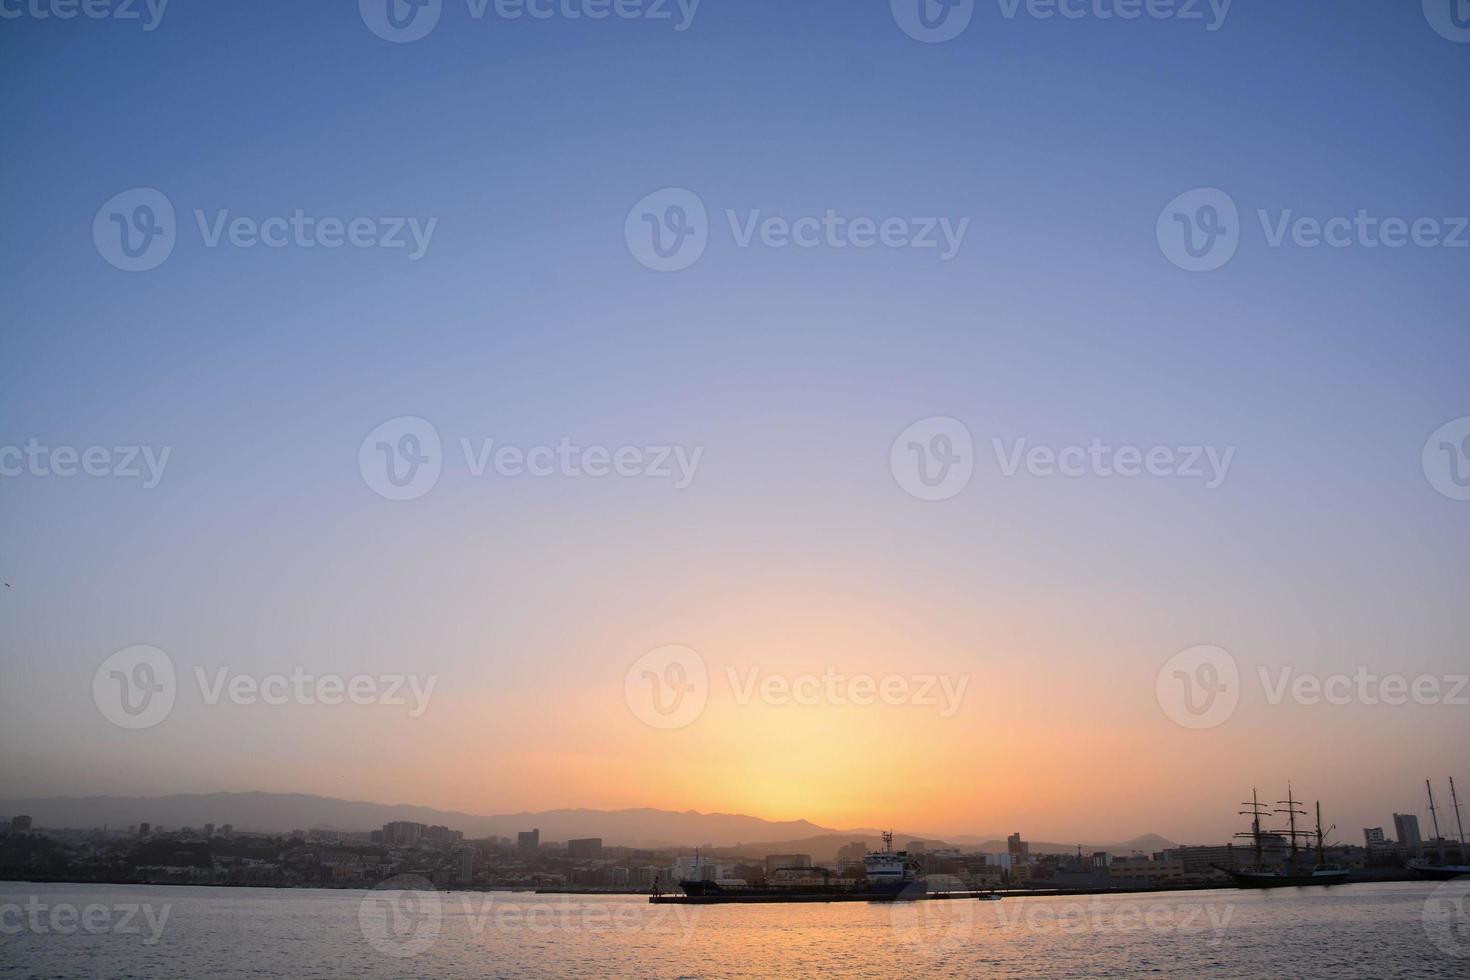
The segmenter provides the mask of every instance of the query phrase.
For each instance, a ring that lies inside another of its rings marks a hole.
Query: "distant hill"
[[[769,821],[746,815],[670,811],[647,808],[619,810],[568,809],[485,816],[410,805],[390,805],[309,795],[249,792],[245,793],[186,794],[152,798],[98,797],[0,800],[0,815],[29,814],[38,827],[66,828],[123,827],[144,822],[169,827],[233,824],[240,831],[277,832],[316,828],[355,831],[378,829],[386,822],[402,820],[444,825],[475,838],[493,835],[514,837],[517,832],[539,828],[543,842],[582,837],[602,837],[607,843],[629,846],[693,846],[786,839],[836,831],[804,821]]]
[[[237,830],[281,833],[316,828],[355,831],[378,829],[387,822],[400,820],[443,825],[474,838],[494,835],[513,838],[516,832],[538,828],[544,842],[599,836],[607,845],[709,847],[731,855],[755,857],[784,852],[810,854],[816,861],[832,861],[841,845],[860,840],[873,847],[881,846],[879,829],[837,830],[805,821],[771,821],[749,815],[671,811],[649,808],[616,810],[568,809],[483,816],[410,805],[392,805],[308,795],[247,792],[138,797],[0,799],[0,815],[30,814],[37,827],[84,829],[106,826],[121,828],[145,822],[164,827],[232,824]],[[920,839],[930,847],[959,846],[973,850],[1006,851],[1003,836],[942,836],[895,831],[896,846]],[[1115,853],[1150,852],[1173,845],[1158,835],[1146,835],[1121,844],[1083,844],[1084,851],[1105,850]],[[1030,842],[1032,853],[1071,853],[1077,845]]]

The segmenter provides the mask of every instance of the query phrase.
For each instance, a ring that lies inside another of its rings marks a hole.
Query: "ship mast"
[[[1322,826],[1320,801],[1316,801],[1316,816],[1317,856],[1319,868],[1325,867],[1324,838],[1324,834]]]
[[[1437,812],[1432,791],[1432,786],[1429,780],[1426,780],[1426,788],[1428,792],[1429,800],[1429,807],[1441,864],[1445,864],[1445,859],[1443,841],[1437,820]]]
[[[1297,866],[1298,838],[1303,832],[1297,830],[1295,816],[1300,815],[1305,816],[1305,812],[1296,808],[1296,802],[1293,797],[1292,788],[1289,782],[1288,791],[1288,800],[1277,802],[1286,804],[1286,809],[1278,809],[1274,812],[1287,814],[1289,821],[1289,829],[1288,833],[1290,846],[1289,865],[1291,873],[1295,874]]]
[[[1252,838],[1255,857],[1255,868],[1261,868],[1263,860],[1262,845],[1261,817],[1270,812],[1265,805],[1259,803],[1257,790],[1253,786],[1253,797],[1251,802],[1240,804],[1251,809],[1239,811],[1239,815],[1252,815],[1252,828],[1250,834],[1242,833],[1233,836]]]
[[[1449,781],[1455,813],[1456,819],[1458,838],[1461,845],[1462,855],[1462,863],[1468,860],[1464,853],[1465,839],[1463,828],[1461,821],[1461,806],[1458,801],[1454,784],[1453,777],[1449,777]]]

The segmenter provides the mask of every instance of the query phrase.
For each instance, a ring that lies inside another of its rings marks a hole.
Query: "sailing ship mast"
[[[1467,856],[1464,854],[1465,840],[1463,826],[1461,822],[1461,805],[1459,804],[1453,779],[1453,777],[1449,777],[1449,782],[1456,819],[1458,839],[1461,845],[1462,858],[1462,862],[1467,860]]]
[[[1437,812],[1433,796],[1431,782],[1426,779],[1426,788],[1428,792],[1429,800],[1429,809],[1434,829],[1436,841],[1439,853],[1439,859],[1441,864],[1445,864],[1444,846],[1437,819]]]
[[[1278,809],[1274,812],[1287,814],[1289,821],[1289,829],[1288,833],[1290,846],[1289,865],[1291,873],[1296,873],[1297,867],[1298,838],[1301,834],[1307,832],[1298,831],[1296,827],[1296,815],[1305,816],[1305,812],[1296,808],[1296,802],[1293,798],[1291,785],[1289,782],[1288,791],[1288,800],[1277,802],[1286,804],[1286,809]]]
[[[1320,801],[1316,801],[1316,828],[1317,846],[1316,844],[1318,868],[1322,868],[1326,867],[1325,855],[1325,836],[1322,825]]]
[[[1260,869],[1263,865],[1263,856],[1261,822],[1261,816],[1269,814],[1269,809],[1263,804],[1259,804],[1257,790],[1253,786],[1253,797],[1251,802],[1240,804],[1251,809],[1239,811],[1239,815],[1252,815],[1251,831],[1247,833],[1236,833],[1236,837],[1252,837],[1255,857],[1255,867]]]

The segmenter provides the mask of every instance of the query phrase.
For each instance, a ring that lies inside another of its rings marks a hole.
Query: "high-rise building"
[[[220,833],[225,836],[233,834],[234,829],[232,824],[226,822],[220,829]]]
[[[424,837],[427,829],[425,824],[408,821],[394,821],[384,825],[382,831],[383,842],[390,845],[411,846],[419,844]]]
[[[32,818],[28,815],[17,815],[10,820],[10,833],[24,833],[30,831],[32,827]]]
[[[601,838],[568,840],[569,857],[574,861],[593,860],[601,859],[602,854],[603,842]]]
[[[1396,836],[1401,847],[1412,853],[1419,853],[1422,849],[1422,839],[1417,815],[1394,813],[1393,818]]]
[[[1380,827],[1366,828],[1363,831],[1366,848],[1370,850],[1383,847],[1386,843],[1385,831]]]
[[[1029,843],[1022,841],[1019,831],[1008,836],[1007,840],[1008,848],[1008,852],[1013,858],[1018,857],[1023,859],[1029,857]]]
[[[138,835],[140,838],[149,836],[151,832],[151,822],[141,822],[138,826]]]
[[[471,847],[466,847],[461,850],[458,872],[458,878],[463,884],[473,881],[475,869],[475,850]]]
[[[207,838],[213,838],[215,831],[215,824],[211,822],[203,824],[203,836]]]
[[[523,857],[534,859],[539,853],[539,827],[530,831],[518,833],[518,849]]]

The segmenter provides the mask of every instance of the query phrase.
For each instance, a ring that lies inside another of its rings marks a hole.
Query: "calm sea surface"
[[[0,881],[0,977],[294,978],[327,977],[932,977],[1028,977],[1470,978],[1470,880],[1445,884],[1385,884],[1268,892],[1218,891],[1135,896],[1007,899],[1001,902],[937,901],[901,905],[651,906],[641,897],[572,898],[503,893],[446,893],[222,889],[183,887],[42,885]]]

